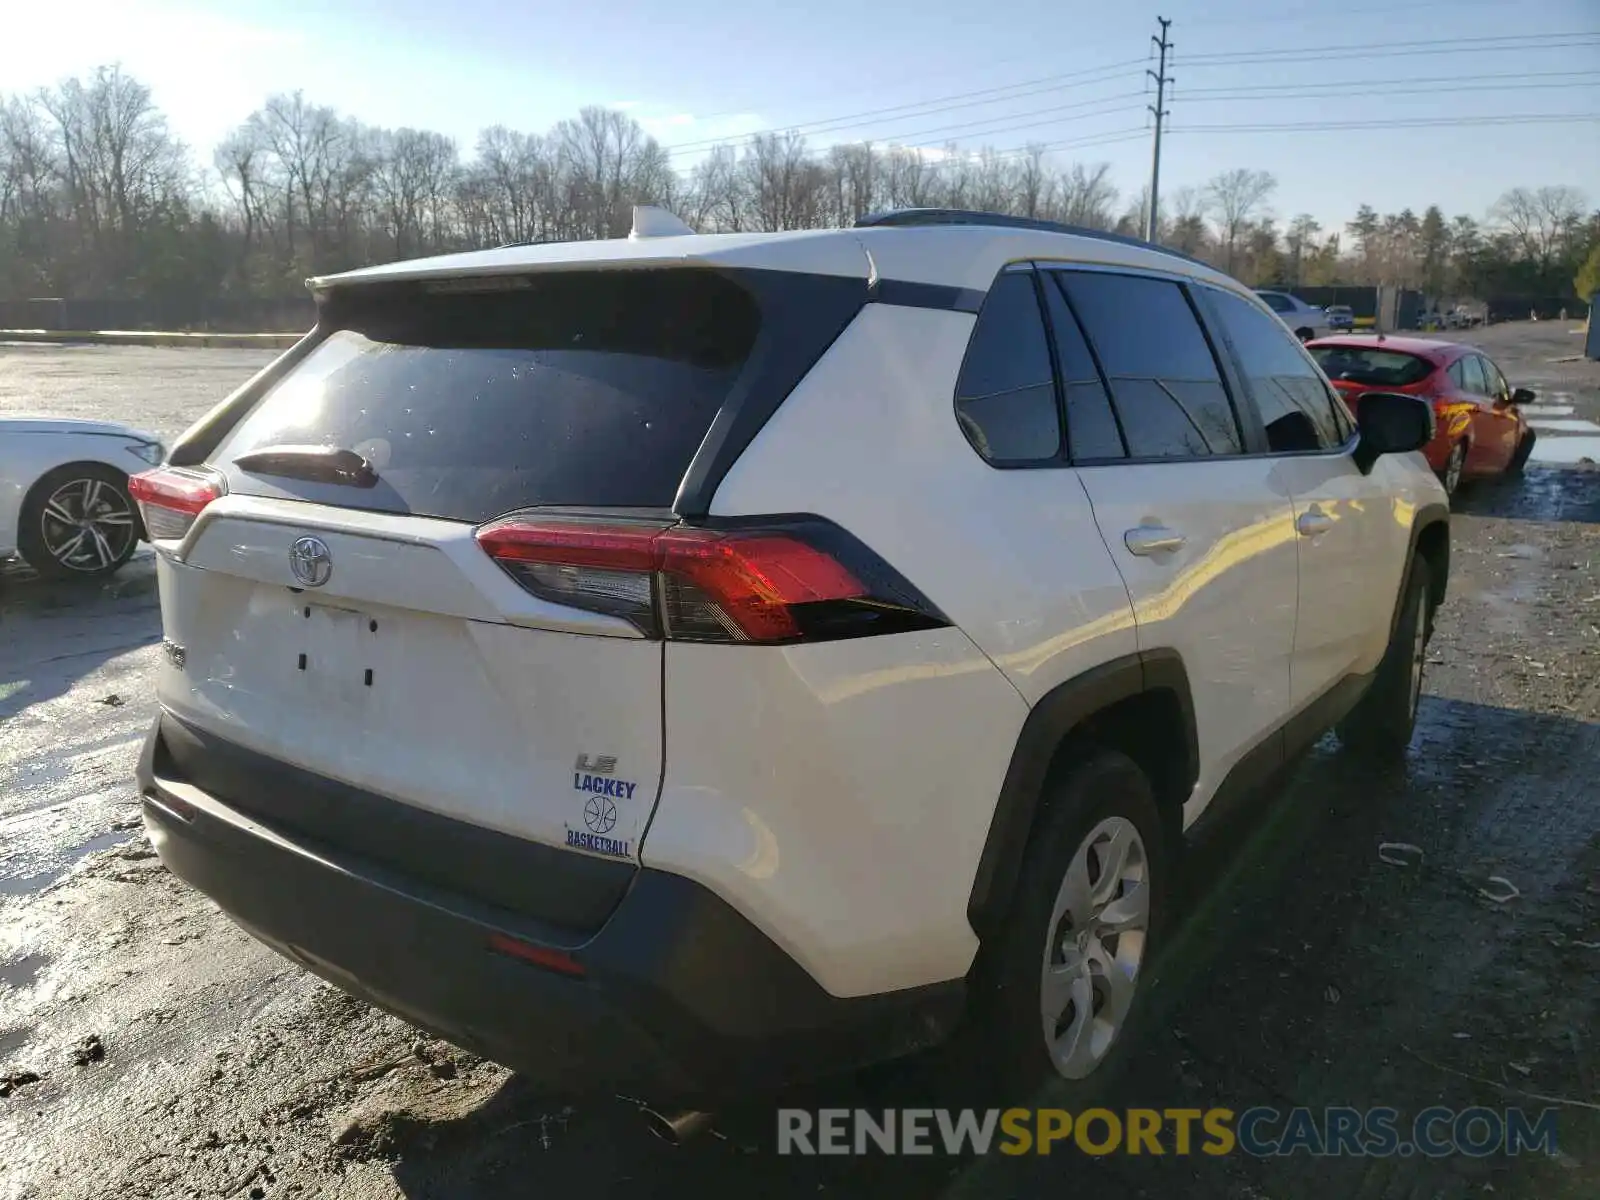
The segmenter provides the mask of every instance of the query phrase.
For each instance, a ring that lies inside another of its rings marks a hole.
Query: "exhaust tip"
[[[673,1146],[681,1146],[709,1127],[712,1120],[712,1114],[694,1110],[668,1114],[663,1114],[648,1108],[643,1108],[642,1112],[648,1129],[654,1136]]]

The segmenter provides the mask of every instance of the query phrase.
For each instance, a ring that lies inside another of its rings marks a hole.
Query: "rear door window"
[[[1053,460],[1059,456],[1061,444],[1060,420],[1048,342],[1032,271],[1006,271],[993,284],[976,321],[957,384],[956,416],[970,443],[985,460],[1011,466]]]
[[[1485,378],[1488,395],[1497,399],[1510,397],[1510,389],[1503,376],[1493,362],[1489,359],[1480,357],[1479,361]]]
[[[1106,375],[1131,458],[1188,458],[1242,453],[1241,432],[1212,349],[1184,291],[1174,282],[1153,277],[1064,270],[1059,276]]]
[[[453,281],[477,291],[355,286],[336,306],[336,330],[263,397],[212,454],[235,492],[293,497],[352,508],[479,522],[519,508],[543,505],[670,507],[687,467],[751,353],[762,320],[751,293],[726,276],[700,269],[545,274],[512,281]],[[334,446],[362,453],[378,473],[377,486],[361,488],[244,472],[232,460],[253,450],[282,445]]]

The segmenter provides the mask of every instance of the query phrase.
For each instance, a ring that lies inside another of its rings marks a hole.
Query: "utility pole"
[[[1147,70],[1147,74],[1157,82],[1156,103],[1149,109],[1154,115],[1154,143],[1149,197],[1146,220],[1145,240],[1153,244],[1157,241],[1159,181],[1163,119],[1170,114],[1164,108],[1167,85],[1174,81],[1166,72],[1168,53],[1173,47],[1167,36],[1171,23],[1169,19],[1157,17],[1162,32],[1159,37],[1152,35],[1152,41],[1159,51],[1159,70],[1153,71]]]

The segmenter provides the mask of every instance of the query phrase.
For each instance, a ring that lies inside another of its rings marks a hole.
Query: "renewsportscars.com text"
[[[778,1110],[778,1154],[816,1155],[1051,1154],[1054,1150],[1091,1155],[1209,1155],[1352,1157],[1555,1154],[1557,1150],[1557,1110],[1428,1107],[1408,1119],[1395,1109],[1341,1107],[1280,1109],[1260,1106],[1238,1111],[1226,1108],[1108,1109],[1012,1109]]]

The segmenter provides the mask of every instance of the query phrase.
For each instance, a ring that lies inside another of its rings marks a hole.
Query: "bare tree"
[[[1320,223],[1310,214],[1300,213],[1290,222],[1285,235],[1285,241],[1289,251],[1289,261],[1288,268],[1291,284],[1298,285],[1302,282],[1303,264],[1307,251],[1321,229]]]
[[[497,125],[481,132],[477,145],[477,160],[471,175],[471,185],[479,196],[486,241],[505,243],[543,240],[554,218],[540,201],[546,196],[552,167],[542,140],[536,135],[522,133]]]
[[[633,119],[620,112],[593,107],[583,109],[576,119],[559,123],[553,135],[570,208],[570,230],[566,236],[604,238],[625,235],[631,226],[631,209],[634,204],[654,202],[670,189],[670,165],[659,145]]]
[[[1068,223],[1096,229],[1110,229],[1113,223],[1112,212],[1118,193],[1110,179],[1110,163],[1101,163],[1090,166],[1076,164],[1059,176],[1057,183],[1057,218]]]
[[[764,134],[755,136],[746,148],[740,164],[757,228],[770,231],[808,228],[816,225],[821,203],[822,172],[809,156],[804,138],[793,132],[785,134]]]
[[[1207,186],[1206,193],[1215,218],[1225,271],[1232,273],[1238,241],[1246,226],[1256,218],[1276,187],[1276,180],[1269,172],[1238,168],[1216,175]]]
[[[134,268],[139,233],[185,204],[191,181],[185,149],[169,132],[165,118],[153,105],[149,89],[113,66],[99,69],[87,85],[75,79],[39,94],[38,103],[54,122],[58,174],[87,253],[86,271],[113,292]]]
[[[1491,217],[1506,229],[1515,240],[1522,253],[1542,270],[1547,272],[1559,255],[1566,251],[1582,223],[1586,202],[1584,194],[1577,188],[1561,186],[1533,189],[1515,188],[1503,195],[1491,211]]]
[[[686,193],[688,213],[682,214],[691,226],[702,231],[742,232],[747,228],[749,205],[745,185],[746,181],[733,146],[723,145],[715,148],[694,168]]]

